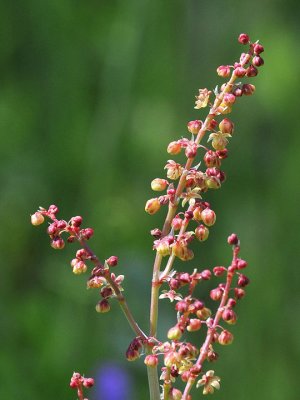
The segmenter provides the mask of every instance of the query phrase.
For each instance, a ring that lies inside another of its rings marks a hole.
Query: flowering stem
[[[223,311],[226,304],[234,275],[234,271],[228,271],[227,274],[226,284],[223,293],[220,304],[216,313],[212,324],[209,329],[204,343],[202,347],[198,358],[195,364],[195,366],[201,367],[206,358],[215,333],[217,327],[222,316]],[[187,397],[195,382],[196,378],[190,378],[187,383],[181,400],[187,400]],[[238,254],[239,248],[240,247],[236,246],[233,252],[233,258],[232,263],[236,259]]]

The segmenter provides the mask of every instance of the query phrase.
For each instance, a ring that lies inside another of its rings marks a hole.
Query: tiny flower
[[[207,167],[219,167],[221,163],[220,164],[220,160],[215,151],[210,150],[206,152],[203,159]],[[221,128],[220,129],[222,132]]]
[[[181,400],[182,398],[182,392],[180,390],[175,388],[171,388],[170,392],[169,393],[168,398],[171,400]]]
[[[193,189],[187,188],[186,192],[184,193],[182,193],[181,197],[183,197],[182,206],[183,208],[188,201],[191,206],[195,201],[195,199],[202,199],[202,196],[200,195],[201,189],[202,188],[196,187]]]
[[[157,178],[153,180],[152,179],[151,185],[151,189],[155,191],[163,191],[167,188],[168,182],[168,181],[164,179]]]
[[[212,370],[208,370],[205,375],[202,376],[202,380],[201,378],[197,383],[196,387],[204,386],[203,390],[203,394],[213,394],[215,389],[219,390],[220,388],[220,379],[218,376],[214,376],[214,371]]]
[[[211,310],[206,307],[203,307],[203,308],[197,311],[196,314],[198,318],[202,320],[206,320],[210,317],[212,313],[211,314]]]
[[[44,216],[39,212],[37,212],[32,215],[31,216],[31,224],[35,226],[41,225],[44,221]]]
[[[155,249],[156,250],[158,254],[162,255],[163,257],[171,254],[170,239],[169,237],[164,237],[164,238],[154,241],[154,244],[153,249]]]
[[[178,179],[181,175],[183,170],[183,167],[179,164],[172,160],[168,160],[168,162],[165,167],[166,170],[167,168],[167,177],[170,179],[174,180]]]
[[[172,227],[175,231],[180,230],[183,221],[182,220],[179,216],[175,216],[172,221],[171,225]]]
[[[224,133],[220,131],[219,132],[213,133],[210,134],[208,140],[208,141],[212,141],[212,145],[215,150],[221,150],[225,149],[228,143],[228,139],[227,138],[232,136],[228,133]]]
[[[89,240],[93,235],[94,234],[94,230],[91,228],[85,228],[80,231],[81,238],[85,240]]]
[[[70,224],[75,227],[77,227],[81,226],[82,222],[82,220],[83,220],[81,216],[74,216],[76,217],[72,217],[70,221]]]
[[[234,288],[234,292],[236,299],[240,299],[244,297],[245,295],[245,290],[241,288]]]
[[[160,294],[159,299],[163,299],[166,298],[170,300],[170,302],[173,302],[175,300],[180,300],[182,299],[182,295],[174,290],[170,290],[170,291],[163,290],[161,296]]]
[[[212,92],[207,89],[206,88],[204,89],[199,89],[199,94],[200,95],[196,96],[196,103],[195,101],[196,106],[193,108],[198,109],[203,108],[207,106],[209,99],[209,97],[211,93]]]
[[[159,211],[160,207],[160,203],[158,199],[159,198],[152,198],[146,202],[145,209],[146,212],[151,215],[154,214]]]
[[[242,274],[240,274],[238,280],[237,284],[239,285],[237,286],[243,287],[247,286],[250,282],[249,278],[246,276]]]

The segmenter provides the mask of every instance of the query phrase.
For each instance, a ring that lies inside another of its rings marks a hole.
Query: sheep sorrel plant
[[[229,327],[237,322],[235,308],[237,303],[245,294],[245,288],[250,281],[242,272],[247,266],[247,262],[240,257],[240,242],[236,234],[231,234],[227,240],[232,249],[232,259],[229,266],[215,266],[212,270],[206,269],[202,270],[189,268],[181,272],[174,271],[173,266],[176,258],[184,262],[193,259],[194,254],[190,247],[192,241],[205,242],[209,237],[209,228],[216,222],[216,215],[209,203],[203,199],[205,193],[209,190],[219,189],[225,180],[225,175],[221,169],[221,164],[228,155],[227,147],[229,140],[233,135],[234,125],[231,120],[224,116],[230,113],[238,97],[252,95],[256,89],[253,84],[240,82],[241,78],[247,77],[251,78],[257,75],[258,69],[264,62],[260,55],[265,50],[259,42],[251,43],[248,34],[239,34],[238,42],[248,47],[241,55],[239,61],[231,65],[222,65],[217,68],[218,76],[229,79],[217,90],[200,89],[196,99],[195,109],[209,108],[205,120],[196,120],[188,122],[187,127],[190,137],[172,141],[168,146],[167,151],[172,157],[184,150],[186,160],[183,165],[173,160],[168,160],[166,166],[166,178],[156,178],[151,183],[151,189],[165,193],[146,202],[145,211],[152,215],[165,206],[168,212],[161,230],[157,228],[151,231],[154,240],[153,247],[156,253],[153,268],[150,311],[150,328],[148,333],[139,327],[126,301],[122,286],[124,276],[113,273],[118,263],[118,257],[112,256],[102,262],[87,243],[94,233],[92,228],[82,228],[82,216],[72,217],[68,222],[57,218],[58,206],[52,205],[47,209],[41,208],[31,216],[32,225],[41,225],[46,217],[51,221],[47,229],[53,249],[64,249],[65,241],[69,243],[78,242],[80,247],[71,263],[73,274],[82,274],[88,270],[88,263],[92,266],[86,287],[100,289],[100,300],[96,306],[96,312],[103,313],[110,311],[110,303],[113,298],[117,300],[135,335],[126,352],[127,360],[134,361],[146,352],[144,362],[147,366],[150,400],[164,399],[181,400],[192,399],[191,390],[194,385],[202,388],[204,394],[210,394],[220,387],[220,379],[208,364],[218,359],[217,346],[232,344],[233,336]],[[165,338],[157,338],[158,310],[159,299],[168,299],[175,304],[176,322],[168,331]],[[204,304],[200,286],[203,281],[209,280],[214,276],[218,280],[215,287],[209,293],[211,299],[217,304],[213,310]],[[79,400],[84,400],[83,387],[93,386],[93,378],[85,378],[74,372],[70,385],[77,390]],[[203,331],[204,339],[200,346],[192,343],[190,337],[199,337],[194,332]],[[208,131],[207,140],[212,149],[201,143]],[[158,375],[158,366],[161,359],[162,366]],[[183,381],[178,388],[178,381]],[[63,239],[64,233],[68,239]]]

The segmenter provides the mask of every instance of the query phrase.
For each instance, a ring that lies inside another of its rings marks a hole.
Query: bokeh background
[[[253,83],[258,87],[255,96],[240,99],[231,115],[236,125],[235,135],[230,144],[230,156],[223,164],[228,178],[222,189],[208,195],[219,221],[211,231],[210,240],[199,247],[195,260],[183,266],[189,269],[219,265],[230,261],[230,250],[226,244],[226,236],[233,231],[238,232],[242,242],[242,255],[251,264],[248,273],[252,283],[238,310],[239,322],[233,329],[235,344],[220,350],[221,356],[214,368],[222,380],[222,390],[214,396],[219,399],[295,400],[299,398],[299,244],[299,71],[299,4],[296,0],[274,1],[127,0],[26,0],[1,0],[0,5],[0,89],[1,181],[0,212],[1,226],[0,322],[1,326],[0,377],[0,398],[29,400],[74,399],[76,394],[67,387],[73,370],[99,377],[92,399],[147,400],[147,382],[142,360],[128,364],[123,355],[133,335],[115,303],[107,315],[99,315],[93,311],[99,292],[85,290],[85,277],[76,277],[70,271],[69,260],[74,256],[75,244],[59,253],[51,249],[43,227],[35,229],[29,224],[29,216],[38,206],[59,205],[61,217],[67,219],[74,215],[82,215],[87,226],[93,226],[96,233],[90,244],[102,259],[116,253],[120,258],[119,273],[126,273],[125,287],[129,302],[142,328],[147,329],[150,280],[153,257],[149,230],[162,224],[164,212],[149,218],[143,210],[145,201],[152,196],[149,183],[154,177],[163,176],[163,167],[168,156],[165,150],[169,142],[186,134],[186,122],[204,116],[193,108],[197,88],[213,87],[223,81],[215,75],[216,66],[237,60],[242,47],[236,39],[240,32],[248,32],[253,40],[260,39],[265,47],[265,65]],[[162,305],[160,332],[161,338],[176,318],[171,306],[166,301]],[[114,387],[123,387],[123,396],[114,398],[103,394],[110,379]]]

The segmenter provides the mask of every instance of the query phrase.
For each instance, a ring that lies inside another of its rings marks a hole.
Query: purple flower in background
[[[132,391],[132,381],[129,375],[124,367],[116,363],[105,363],[97,370],[95,378],[96,383],[95,387],[94,398],[96,400],[133,400]]]

